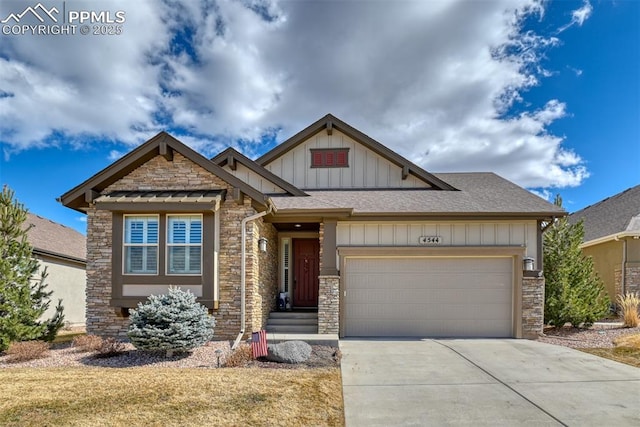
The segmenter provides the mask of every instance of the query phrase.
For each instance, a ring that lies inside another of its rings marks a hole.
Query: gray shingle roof
[[[34,224],[28,233],[28,240],[36,252],[38,251],[53,255],[58,255],[67,258],[71,258],[77,260],[86,261],[86,239],[84,235],[68,227],[37,215],[29,213],[25,225]]]
[[[444,173],[434,175],[461,191],[444,191],[424,189],[390,190],[317,191],[307,191],[309,197],[271,197],[278,211],[297,210],[310,210],[353,209],[354,215],[397,214],[416,214],[433,215],[446,214],[469,215],[521,215],[547,217],[566,215],[563,210],[524,189],[493,173]]]
[[[571,214],[568,221],[574,223],[582,219],[584,220],[585,236],[585,242],[623,232],[640,232],[640,185],[638,185]]]

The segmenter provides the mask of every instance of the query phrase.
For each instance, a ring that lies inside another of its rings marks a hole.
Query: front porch
[[[336,259],[336,221],[323,218],[305,222],[290,218],[285,222],[272,222],[278,236],[278,274],[277,293],[283,300],[279,311],[271,311],[265,323],[265,329],[270,333],[288,336],[294,334],[319,334],[337,338],[339,327],[339,287],[340,279]]]

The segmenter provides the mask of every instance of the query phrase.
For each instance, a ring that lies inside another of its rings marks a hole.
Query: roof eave
[[[618,241],[622,239],[629,238],[640,239],[640,230],[635,231],[627,231],[619,233],[612,234],[598,238],[587,241],[581,244],[580,247],[584,248],[612,241]]]
[[[270,181],[293,196],[307,196],[306,193],[288,182],[274,174],[262,166],[231,147],[229,147],[211,159],[211,161],[221,167],[224,167],[228,162],[230,156],[236,161],[237,161],[257,174]]]
[[[157,155],[164,155],[170,158],[169,149],[174,150],[211,173],[217,176],[234,187],[239,189],[261,205],[266,205],[267,197],[257,190],[184,144],[169,134],[163,131],[158,134],[123,157],[105,168],[77,186],[62,195],[58,199],[63,205],[81,212],[90,204],[85,195],[102,190]]]

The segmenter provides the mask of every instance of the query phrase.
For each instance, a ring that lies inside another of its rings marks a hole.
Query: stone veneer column
[[[522,282],[522,337],[529,339],[536,339],[539,334],[543,332],[544,316],[545,279],[543,275],[539,277],[523,277]]]
[[[625,269],[625,281],[624,285],[625,289],[625,293],[640,293],[640,263],[628,262]],[[622,294],[622,268],[616,268],[614,273],[615,277],[615,286],[616,296]]]
[[[339,290],[340,276],[334,275],[319,276],[318,320],[318,334],[339,334]]]
[[[626,286],[627,292],[631,292],[640,293],[640,263],[634,263],[628,262],[626,270]]]

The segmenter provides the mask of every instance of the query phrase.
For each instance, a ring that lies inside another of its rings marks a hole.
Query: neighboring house
[[[584,241],[582,248],[585,254],[592,257],[598,274],[604,282],[611,301],[615,301],[617,295],[629,292],[640,292],[640,184],[574,213],[569,216],[569,221],[573,223],[583,220],[585,233]]]
[[[544,280],[539,271],[523,271],[523,258],[532,257],[540,265],[542,227],[554,218],[565,215],[564,211],[493,173],[457,173],[431,174],[332,115],[327,115],[254,161],[230,148],[209,160],[166,133],[162,132],[61,197],[63,205],[87,213],[88,238],[87,328],[90,333],[124,336],[128,323],[128,310],[152,293],[163,293],[172,284],[194,292],[216,317],[215,337],[227,339],[264,328],[280,292],[286,293],[293,309],[317,312],[317,333],[356,336],[534,337],[543,330]]]
[[[72,326],[80,326],[85,324],[86,259],[86,238],[80,233],[70,228],[42,217],[29,213],[25,225],[33,225],[28,232],[28,240],[33,248],[33,254],[39,260],[41,271],[46,267],[48,275],[45,281],[48,285],[47,290],[53,292],[50,305],[44,316],[48,318],[54,313],[58,300],[61,299],[64,307],[65,322]]]

